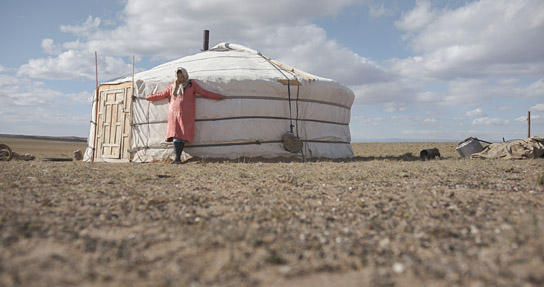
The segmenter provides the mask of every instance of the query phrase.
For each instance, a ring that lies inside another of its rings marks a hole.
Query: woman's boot
[[[181,155],[183,147],[183,142],[174,142],[175,160],[171,163],[174,164],[181,164]]]

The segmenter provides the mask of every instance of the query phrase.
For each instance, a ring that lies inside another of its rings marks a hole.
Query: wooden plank
[[[268,61],[272,64],[275,65],[280,68],[290,72],[301,76],[309,80],[310,81],[315,81],[316,79],[305,74],[292,68],[290,68],[276,61],[261,54],[258,54],[262,57]]]
[[[132,128],[131,124],[132,122],[132,97],[134,96],[133,91],[133,83],[131,83],[131,86],[126,88],[125,97],[126,101],[125,101],[123,110],[124,112],[124,117],[123,122],[124,126],[123,137],[123,144],[121,148],[122,153],[121,158],[132,160],[132,154],[127,151],[131,148]]]
[[[116,105],[123,104],[123,103],[122,99],[121,101],[111,101],[104,103],[107,105]]]
[[[122,126],[119,122],[119,124],[116,124],[115,129],[115,143],[119,144],[119,148],[121,145],[121,141],[123,136],[122,135]]]
[[[105,114],[104,133],[104,139],[103,139],[105,143],[109,143],[110,142],[111,132],[111,121],[112,111],[111,106],[107,106],[106,109]]]
[[[290,80],[289,81],[286,79],[277,79],[276,81],[285,85],[299,86],[303,85],[296,79]]]
[[[108,163],[127,163],[130,161],[127,159],[116,159],[102,158],[98,158],[94,160],[97,162]]]
[[[108,90],[123,89],[128,86],[129,87],[131,86],[131,82],[130,81],[128,82],[124,82],[116,84],[101,84],[100,87],[101,90]]]
[[[119,158],[120,144],[120,140],[121,138],[117,131],[119,131],[118,124],[119,105],[123,101],[119,101],[118,98],[117,92],[109,91],[107,93],[107,102],[106,104],[109,111],[109,119],[108,134],[104,141],[108,145],[103,145],[108,148],[104,150],[104,158]]]

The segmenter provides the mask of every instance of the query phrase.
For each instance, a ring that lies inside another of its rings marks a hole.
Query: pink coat
[[[169,102],[169,112],[166,136],[166,141],[172,141],[171,138],[176,137],[191,143],[194,139],[195,115],[195,92],[207,98],[217,100],[221,100],[221,95],[203,89],[192,79],[191,83],[185,87],[183,96],[170,97],[175,86],[175,81],[164,91],[153,94],[146,97],[147,101],[153,101],[168,98]]]

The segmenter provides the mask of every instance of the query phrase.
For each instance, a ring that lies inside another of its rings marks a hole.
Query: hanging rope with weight
[[[291,79],[281,70],[286,68],[280,66],[270,59],[266,57],[261,54],[259,54],[277,70],[284,76],[287,81],[288,100],[289,106],[289,114],[290,126],[289,131],[282,135],[282,140],[284,145],[284,149],[292,153],[298,153],[303,151],[303,143],[298,136],[298,104],[299,86],[297,89],[297,103],[296,101],[297,109],[297,134],[295,137],[294,130],[293,120],[292,113],[292,109],[291,88],[290,90],[291,83]],[[289,71],[290,74],[299,82],[294,72]]]
[[[303,148],[303,143],[298,136],[298,88],[297,91],[297,101],[296,106],[297,104],[297,135],[295,136],[293,128],[294,128],[293,122],[292,111],[291,99],[290,80],[291,79],[287,78],[289,110],[290,128],[290,132],[285,133],[282,137],[283,142],[285,150],[286,150],[292,153],[297,153],[302,152]]]

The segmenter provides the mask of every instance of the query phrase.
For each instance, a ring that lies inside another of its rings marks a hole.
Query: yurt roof
[[[332,80],[316,76],[306,72],[296,69],[288,68],[279,63],[268,58],[257,51],[239,44],[224,43],[220,43],[210,50],[188,56],[165,63],[145,71],[139,72],[134,75],[134,81],[141,80],[151,82],[169,82],[174,78],[176,68],[181,66],[187,69],[191,78],[209,82],[222,82],[234,80],[268,80],[275,81],[283,76],[281,74],[288,70],[302,76],[303,78],[321,81],[332,81]],[[108,81],[102,84],[114,84],[133,81],[131,75]]]

